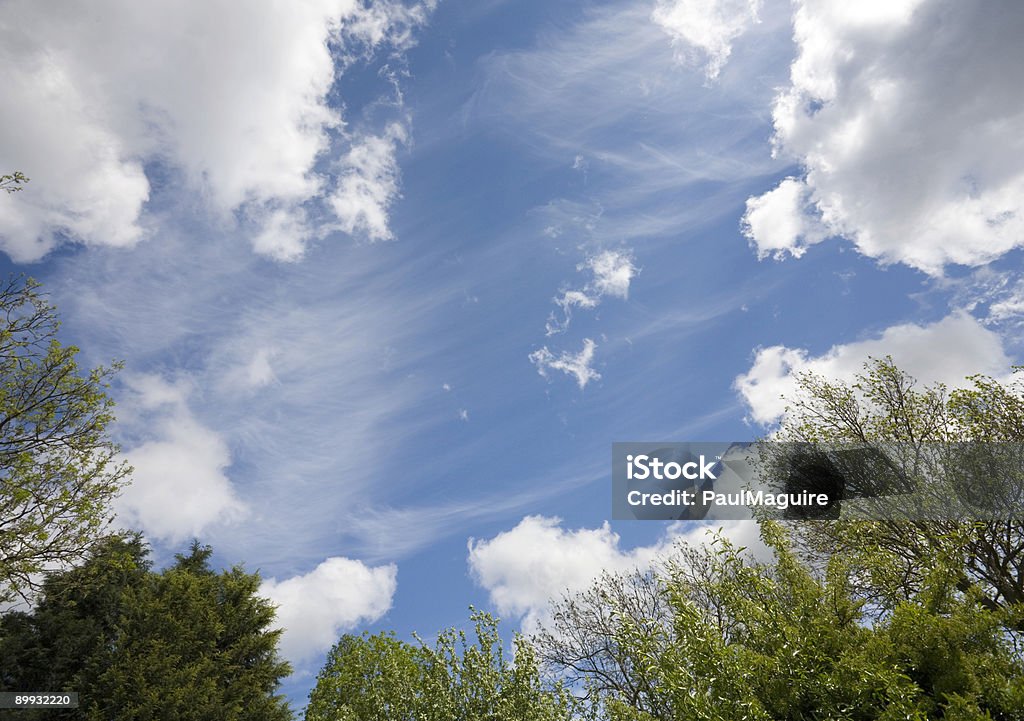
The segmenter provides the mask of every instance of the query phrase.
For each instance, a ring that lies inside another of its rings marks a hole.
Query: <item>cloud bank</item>
[[[349,132],[339,111],[328,103],[328,95],[344,67],[380,47],[407,48],[413,29],[424,22],[434,0],[407,5],[389,0],[368,5],[358,0],[317,0],[292,5],[259,0],[243,10],[227,0],[191,4],[166,0],[137,4],[100,0],[87,6],[65,0],[44,5],[26,0],[15,0],[0,7],[0,58],[5,69],[5,91],[0,98],[0,125],[5,140],[5,163],[30,175],[33,183],[21,194],[0,197],[0,247],[18,262],[34,261],[63,242],[122,247],[137,243],[147,232],[146,205],[153,193],[146,165],[163,164],[181,173],[187,185],[214,214],[227,221],[243,218],[257,251],[280,260],[298,259],[314,232],[306,218],[305,205],[328,196],[338,211],[341,228],[373,238],[388,237],[386,208],[396,194],[395,130],[387,129],[384,142],[373,133]],[[338,177],[317,164],[334,145],[350,146],[349,160]],[[352,171],[360,178],[353,188]]]
[[[924,384],[940,382],[950,387],[963,386],[966,376],[979,373],[1000,377],[1009,370],[1010,364],[1000,336],[966,313],[958,312],[930,325],[904,324],[888,328],[878,337],[834,346],[824,354],[812,358],[805,349],[795,349],[780,345],[759,349],[749,371],[737,377],[734,386],[748,406],[750,420],[763,425],[775,423],[783,417],[787,401],[782,397],[793,398],[798,390],[797,377],[806,371],[831,379],[850,382],[868,359],[891,355],[897,366]]]
[[[797,255],[829,236],[847,237],[861,253],[885,263],[903,263],[937,276],[947,264],[982,265],[1024,243],[1024,142],[1019,129],[1024,118],[1024,98],[1011,68],[1024,67],[1024,46],[1018,37],[1024,6],[1011,0],[980,4],[941,0],[900,0],[851,3],[844,0],[797,1],[793,34],[799,53],[791,68],[791,84],[776,96],[773,111],[775,154],[800,163],[802,175],[785,179],[776,189],[748,200],[743,230],[761,255]]]

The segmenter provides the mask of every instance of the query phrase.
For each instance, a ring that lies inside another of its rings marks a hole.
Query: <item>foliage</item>
[[[292,717],[284,699],[275,693],[279,680],[291,671],[275,652],[279,632],[268,630],[273,618],[273,606],[257,596],[259,577],[236,568],[217,574],[208,567],[211,550],[194,543],[188,555],[178,555],[176,564],[159,573],[149,570],[148,551],[138,536],[105,538],[82,566],[47,576],[35,611],[7,614],[0,623],[0,688],[7,690],[67,690],[81,693],[81,709],[41,713],[37,718],[110,719],[222,719],[283,721]],[[31,712],[19,711],[19,718],[32,719]]]
[[[33,588],[33,575],[47,567],[79,560],[111,519],[110,503],[125,481],[130,468],[117,460],[117,448],[106,435],[113,404],[107,393],[109,379],[116,368],[99,367],[81,374],[76,361],[77,347],[62,345],[56,338],[59,325],[55,310],[38,291],[38,284],[30,279],[12,278],[0,286],[0,600]]]
[[[30,180],[23,173],[16,171],[10,174],[0,175],[0,189],[8,193],[21,192],[23,184]]]
[[[1024,469],[1024,386],[1019,378],[1006,383],[984,376],[969,377],[969,387],[949,392],[941,383],[922,388],[889,358],[871,360],[852,384],[830,381],[809,373],[798,378],[799,392],[791,401],[785,420],[773,441],[789,441],[816,446],[838,443],[902,449],[895,457],[899,473],[920,488],[931,485],[930,500],[943,511],[928,519],[896,516],[881,520],[840,519],[833,522],[797,524],[799,545],[820,563],[838,554],[846,558],[864,596],[876,602],[882,613],[919,590],[935,556],[960,559],[957,585],[962,591],[976,584],[983,592],[982,602],[996,608],[1024,602],[1024,524],[1017,513],[967,514],[957,519],[954,504],[963,503],[964,489],[977,484],[983,467],[1008,485],[999,493],[1020,494]],[[1020,509],[1020,498],[1011,501]]]
[[[655,623],[644,615],[622,612],[604,645],[629,655],[630,673],[650,691],[640,704],[620,689],[606,688],[590,700],[597,711],[613,721],[675,720],[728,721],[739,719],[778,721],[909,719],[1017,719],[1024,708],[1024,664],[1003,630],[1006,611],[989,611],[970,595],[955,592],[955,564],[939,563],[918,594],[898,604],[887,618],[871,624],[849,585],[847,570],[836,560],[819,576],[798,560],[782,527],[768,520],[761,526],[765,542],[775,553],[774,563],[758,562],[721,537],[707,546],[691,547],[657,576],[669,611],[667,623]],[[607,576],[596,588],[608,587]]]
[[[590,588],[566,597],[553,608],[550,623],[533,638],[539,659],[549,668],[554,668],[566,683],[584,693],[592,709],[599,707],[603,699],[618,698],[629,707],[659,718],[667,710],[646,665],[638,663],[634,648],[623,645],[622,626],[629,622],[632,642],[641,645],[651,653],[670,642],[672,617],[671,608],[661,580],[652,572],[636,571],[628,574],[606,573]],[[693,553],[687,553],[691,560],[698,561]]]
[[[495,618],[477,611],[471,618],[475,625],[475,640],[470,641],[464,631],[452,629],[441,632],[432,648],[420,640],[419,645],[400,641],[390,634],[343,636],[332,650],[314,688],[305,714],[308,721],[568,721],[573,718],[574,699],[558,685],[548,687],[542,683],[534,650],[522,637],[516,637],[514,663],[505,657]]]

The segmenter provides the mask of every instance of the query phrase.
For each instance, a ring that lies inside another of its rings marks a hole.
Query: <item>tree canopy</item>
[[[950,391],[940,383],[923,387],[888,358],[871,360],[851,384],[807,374],[798,377],[798,393],[792,398],[785,419],[772,441],[788,441],[813,447],[838,443],[870,448],[901,449],[886,456],[906,482],[918,489],[931,487],[933,502],[946,508],[929,518],[896,515],[871,521],[844,517],[832,522],[796,523],[794,529],[799,546],[821,563],[836,555],[845,556],[862,591],[885,608],[916,593],[937,556],[960,558],[960,590],[975,586],[983,593],[982,601],[993,608],[1024,603],[1024,522],[1020,495],[1024,488],[1024,388],[1019,375],[1005,382],[981,375],[967,378],[968,386]],[[1000,493],[1012,497],[993,514],[957,513],[965,491],[985,480],[985,476],[995,477]]]
[[[433,647],[422,642],[415,644],[400,641],[391,634],[343,636],[332,650],[311,694],[305,718],[309,721],[569,721],[574,718],[574,699],[560,686],[543,684],[533,647],[522,638],[516,637],[514,663],[505,656],[495,619],[485,613],[474,613],[475,638],[470,640],[464,631],[450,629],[440,633]]]
[[[40,712],[39,718],[146,720],[155,719],[286,721],[292,714],[276,687],[291,669],[276,653],[279,630],[271,630],[274,606],[258,596],[259,577],[236,567],[218,574],[209,568],[210,548],[194,543],[187,554],[179,554],[174,565],[159,573],[151,571],[146,547],[138,536],[114,536],[99,542],[85,563],[66,571],[48,574],[35,610],[7,614],[0,622],[0,687],[4,690],[78,691],[81,705],[77,710]],[[32,719],[32,711],[19,711],[19,718]]]
[[[33,576],[44,568],[80,560],[94,540],[104,533],[112,515],[110,504],[128,478],[130,468],[117,458],[117,448],[107,434],[114,403],[107,393],[110,378],[118,366],[81,371],[76,361],[77,347],[62,345],[56,336],[60,325],[54,307],[47,302],[35,280],[12,277],[0,286],[0,600],[33,587]]]
[[[956,559],[938,559],[916,594],[896,605],[884,619],[871,618],[849,584],[848,570],[838,557],[819,573],[799,560],[782,525],[767,520],[762,525],[763,538],[774,553],[774,561],[758,561],[720,536],[707,545],[686,546],[661,570],[650,575],[606,576],[587,593],[566,598],[555,611],[562,619],[537,639],[541,654],[556,670],[571,669],[580,687],[587,690],[590,713],[616,721],[731,721],[735,719],[778,721],[909,719],[1017,719],[1024,706],[1024,659],[1004,629],[1013,611],[986,609],[975,594],[956,591]],[[565,658],[558,639],[592,617],[595,607],[609,620],[601,629],[590,629],[588,646],[572,646],[573,654]],[[625,598],[649,598],[653,592],[660,595],[665,615],[652,618],[643,610],[649,602],[622,604]],[[621,672],[616,678],[599,673],[610,662]]]

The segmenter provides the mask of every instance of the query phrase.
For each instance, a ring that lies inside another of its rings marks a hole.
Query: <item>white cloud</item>
[[[676,541],[699,543],[706,541],[709,526],[690,523],[676,523],[667,527],[665,535],[654,544],[626,550],[620,547],[620,538],[606,521],[600,528],[564,530],[558,517],[526,516],[513,528],[490,539],[470,539],[468,543],[468,564],[475,580],[486,590],[499,613],[523,619],[522,624],[527,631],[533,631],[547,620],[551,600],[559,600],[564,594],[584,590],[604,572],[615,573],[649,569],[657,559],[669,553]],[[721,524],[725,535],[735,542],[753,549],[761,549],[758,527],[755,522],[735,521]]]
[[[393,237],[388,224],[388,209],[399,193],[399,173],[395,156],[398,145],[408,142],[408,134],[402,125],[393,122],[381,136],[365,136],[354,144],[344,160],[341,181],[329,200],[344,231],[352,235],[363,233],[371,240],[387,240]]]
[[[761,0],[659,0],[651,18],[671,37],[680,60],[696,64],[701,55],[705,61],[705,72],[709,80],[716,78],[731,54],[732,43],[752,25],[757,22]]]
[[[276,378],[271,364],[271,360],[276,353],[270,349],[261,349],[253,358],[247,369],[247,377],[246,379],[251,387],[262,387],[267,385],[276,380]]]
[[[200,535],[214,525],[236,521],[247,514],[247,507],[237,496],[225,471],[231,464],[230,450],[222,436],[199,422],[187,405],[188,387],[183,384],[172,385],[154,375],[129,378],[134,397],[123,403],[122,423],[137,429],[142,428],[152,438],[130,448],[125,454],[134,471],[131,483],[114,504],[120,520],[141,528],[152,537],[175,542]]]
[[[257,252],[280,261],[290,262],[300,259],[304,254],[311,232],[307,225],[305,214],[301,209],[290,208],[288,209],[277,209],[264,215],[258,223],[261,227],[256,233],[252,240],[253,249]]]
[[[264,580],[259,593],[278,606],[276,625],[284,630],[280,645],[283,656],[295,662],[300,662],[327,650],[337,641],[340,634],[360,623],[371,623],[379,619],[390,609],[397,586],[397,567],[393,564],[370,567],[359,561],[341,557],[330,557],[307,574],[278,581],[273,578]]]
[[[817,219],[810,214],[808,192],[805,184],[794,178],[787,178],[774,189],[760,196],[749,198],[746,203],[746,212],[743,219],[744,232],[750,239],[755,239],[759,257],[764,257],[770,254],[779,259],[787,252],[796,257],[802,256],[807,246],[822,241],[827,235]]]
[[[1024,47],[1017,32],[1024,6],[1011,1],[980,5],[949,0],[899,0],[851,3],[844,0],[799,1],[793,24],[799,53],[791,68],[791,85],[777,95],[773,108],[776,154],[799,161],[805,170],[803,179],[787,179],[776,189],[749,202],[744,229],[763,254],[801,251],[827,234],[849,238],[862,253],[885,262],[900,262],[938,276],[946,264],[981,265],[1024,243],[1024,149],[1018,128],[1024,113],[1024,100],[1016,77],[1006,69],[1024,66]],[[824,232],[805,232],[820,221]]]
[[[76,87],[71,68],[64,67],[59,58],[9,42],[5,31],[5,41],[0,43],[0,61],[5,69],[5,90],[0,96],[0,127],[4,143],[5,163],[14,169],[26,171],[32,181],[22,193],[0,195],[0,247],[19,263],[39,259],[57,244],[56,232],[73,233],[82,243],[127,246],[137,242],[144,232],[138,221],[142,206],[149,197],[149,187],[140,162],[116,131],[97,121],[88,122],[89,96]],[[9,12],[17,6],[8,3],[3,7]],[[81,119],[69,124],[68,118]]]
[[[562,310],[562,317],[558,318],[553,311],[546,322],[546,335],[549,336],[566,331],[572,319],[573,308],[591,309],[597,307],[605,296],[609,296],[627,299],[631,281],[639,271],[633,263],[631,252],[623,251],[605,250],[588,258],[576,268],[580,271],[588,269],[592,272],[592,279],[580,290],[566,290],[553,301]]]
[[[1012,326],[1020,326],[1024,321],[1024,275],[1014,270],[1001,271],[990,267],[982,267],[970,274],[955,280],[945,281],[940,285],[952,290],[953,294],[951,303],[973,313],[987,311],[985,318],[986,324],[999,328],[1005,336],[1014,337]]]
[[[628,297],[630,282],[637,272],[629,254],[623,252],[606,250],[587,260],[585,264],[595,275],[591,286],[599,297],[607,295],[624,299]]]
[[[1024,288],[1019,285],[1005,297],[995,302],[990,305],[988,319],[993,322],[1003,322],[1011,320],[1019,320],[1024,314]]]
[[[33,178],[27,191],[0,199],[0,246],[18,261],[36,260],[64,239],[95,245],[130,246],[146,232],[144,205],[151,191],[142,164],[158,160],[183,171],[188,187],[205,195],[209,208],[225,219],[240,211],[255,225],[255,250],[286,261],[300,257],[308,235],[301,205],[330,191],[330,181],[313,169],[343,125],[340,114],[327,105],[327,94],[351,57],[383,44],[406,48],[413,29],[424,21],[433,1],[411,5],[390,1],[367,5],[357,0],[320,0],[284,5],[263,0],[247,5],[244,14],[229,0],[194,3],[165,0],[127,5],[116,0],[98,0],[86,6],[65,0],[43,5],[27,0],[15,0],[0,6],[0,59],[5,69],[5,91],[0,98],[0,126],[7,164]],[[376,220],[370,231],[382,233]]]
[[[590,381],[600,379],[601,375],[590,367],[593,361],[596,345],[593,340],[588,338],[583,340],[583,347],[577,355],[564,351],[557,357],[545,346],[530,354],[529,358],[537,368],[540,375],[547,377],[547,370],[559,370],[569,375],[574,376],[581,391]]]
[[[781,396],[793,398],[797,390],[797,375],[803,372],[810,372],[827,378],[849,381],[863,369],[863,364],[870,358],[881,358],[891,354],[896,365],[924,384],[941,382],[950,387],[962,386],[967,375],[982,373],[998,377],[1006,374],[1011,366],[1000,337],[968,314],[958,312],[930,325],[904,324],[888,328],[879,337],[835,346],[820,356],[812,357],[804,350],[778,346],[759,349],[750,370],[737,378],[734,385],[749,407],[751,420],[766,425],[776,422],[783,416],[786,403]]]

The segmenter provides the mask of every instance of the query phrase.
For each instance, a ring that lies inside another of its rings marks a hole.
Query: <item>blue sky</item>
[[[297,669],[286,689],[300,705],[327,650],[340,633],[394,628],[400,635],[464,623],[469,603],[500,613],[510,629],[537,627],[550,596],[586,585],[598,572],[643,566],[680,536],[700,541],[701,529],[679,524],[609,522],[612,441],[746,440],[770,430],[801,370],[850,379],[867,357],[889,354],[920,379],[955,384],[972,372],[1004,376],[1021,357],[1024,223],[1024,94],[1009,69],[1024,65],[1020,4],[909,0],[851,4],[837,0],[659,0],[655,2],[377,2],[317,0],[292,5],[158,2],[37,3],[12,0],[0,6],[5,91],[0,99],[0,167],[30,176],[25,192],[0,198],[0,241],[5,269],[40,278],[62,312],[64,335],[91,365],[121,359],[116,436],[137,472],[117,507],[120,524],[144,530],[163,562],[195,536],[214,546],[217,562],[260,570],[286,630],[283,648]],[[749,540],[749,526],[728,529]]]

